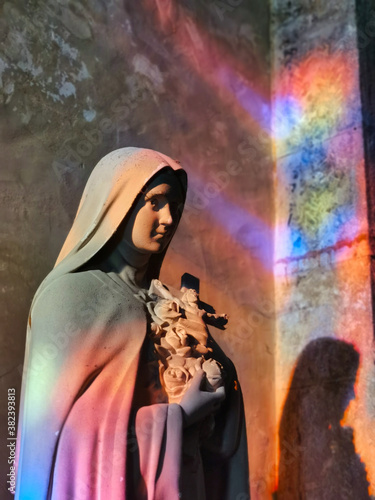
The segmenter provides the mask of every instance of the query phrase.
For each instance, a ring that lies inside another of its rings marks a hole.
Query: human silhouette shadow
[[[279,480],[277,496],[278,500],[354,500],[370,499],[365,467],[355,450],[352,428],[342,426],[340,422],[351,399],[355,397],[354,388],[359,362],[359,354],[351,344],[332,338],[320,338],[309,343],[302,352],[298,360],[283,411],[279,429],[280,447]]]

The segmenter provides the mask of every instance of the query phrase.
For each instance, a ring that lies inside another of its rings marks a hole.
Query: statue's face
[[[139,200],[134,209],[124,231],[124,241],[131,249],[143,254],[150,254],[162,252],[171,239],[179,221],[181,214],[181,209],[183,202],[183,195],[181,187],[177,177],[173,174],[162,173],[153,180]]]

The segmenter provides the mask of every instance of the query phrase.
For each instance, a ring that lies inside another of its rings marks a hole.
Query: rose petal
[[[186,357],[190,355],[192,351],[191,347],[187,346],[188,347],[181,347],[176,350],[177,354],[183,357]]]
[[[161,346],[166,349],[170,351],[174,351],[173,347],[166,341],[165,337],[162,337],[160,343],[161,341]]]
[[[174,355],[173,353],[168,361],[169,366],[172,367],[181,367],[185,366],[185,362],[186,362],[185,358],[175,354]]]
[[[169,350],[160,345],[155,344],[155,348],[157,352],[160,357],[166,360],[167,358],[170,354]]]
[[[209,352],[209,349],[205,346],[201,344],[197,344],[194,348],[198,353],[205,354]]]

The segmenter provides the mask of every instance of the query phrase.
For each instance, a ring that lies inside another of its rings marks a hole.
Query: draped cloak
[[[134,392],[142,367],[139,363],[147,338],[147,320],[144,306],[135,296],[131,283],[121,280],[117,275],[96,269],[82,270],[83,266],[93,258],[110,239],[130,212],[148,181],[166,167],[172,168],[186,187],[185,173],[174,160],[154,151],[135,148],[124,148],[111,153],[101,160],[92,173],[85,189],[75,220],[54,268],[41,285],[34,298],[29,317],[18,429],[16,500],[172,500],[193,498],[208,499],[248,499],[248,474],[246,440],[242,400],[233,365],[211,338],[214,354],[228,372],[227,395],[214,432],[200,448],[198,428],[183,429],[182,408],[176,404],[159,403],[146,405],[140,408],[134,407]],[[157,278],[165,251],[150,258],[149,278]]]

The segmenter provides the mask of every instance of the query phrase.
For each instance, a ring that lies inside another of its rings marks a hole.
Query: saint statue
[[[75,219],[54,267],[36,292],[29,315],[18,431],[16,500],[244,500],[249,498],[247,450],[243,403],[235,368],[208,332],[207,324],[219,318],[203,309],[196,290],[185,287],[177,290],[160,282],[158,278],[163,259],[181,217],[187,189],[186,173],[175,160],[155,151],[128,147],[111,152],[98,163],[87,182]]]

